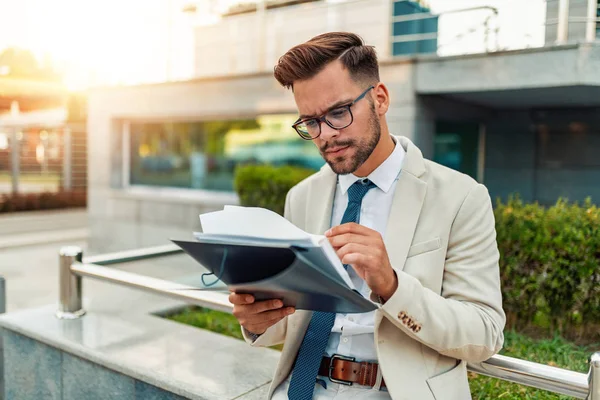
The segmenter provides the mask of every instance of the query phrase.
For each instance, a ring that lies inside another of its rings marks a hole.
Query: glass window
[[[19,190],[23,192],[43,192],[48,191],[53,192],[58,191],[62,183],[64,149],[63,140],[63,133],[61,129],[28,128],[21,131],[17,132],[17,139],[19,142],[19,168],[20,172],[19,177]]]
[[[427,18],[417,18],[413,20],[406,20],[396,21],[392,23],[392,55],[411,55],[421,53],[437,53],[437,38],[431,39],[424,39],[422,36],[426,34],[437,34],[438,30],[438,16],[432,14],[432,16]],[[394,1],[393,6],[393,17],[403,17],[415,14],[430,13],[430,9],[424,6],[422,2],[408,1]],[[401,40],[403,36],[407,38],[411,36],[415,36],[419,38],[418,40]],[[400,37],[400,41],[395,39]]]
[[[560,197],[567,198],[571,201],[582,201],[589,196],[597,204],[600,198],[600,160],[596,151],[600,146],[600,126],[599,109],[562,109],[542,110],[535,112],[533,120],[535,125],[536,143],[535,164],[536,168],[534,180],[536,198],[543,204],[553,204]]]
[[[597,37],[600,38],[600,22],[597,21],[596,24],[596,29]],[[597,14],[596,14],[598,19],[600,19],[600,0],[598,3],[597,10]]]
[[[237,165],[252,163],[265,163],[275,165],[293,165],[318,170],[324,163],[314,143],[300,139],[291,127],[297,116],[293,115],[266,115],[251,119],[191,122],[131,123],[130,184],[192,188],[225,191],[232,191],[234,171]]]
[[[475,123],[467,123],[437,122],[434,140],[434,161],[438,163],[469,175],[475,179],[478,179],[479,133],[479,125]]]

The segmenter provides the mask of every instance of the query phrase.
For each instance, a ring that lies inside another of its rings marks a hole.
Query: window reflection
[[[229,120],[223,121],[141,123],[131,123],[131,184],[203,189],[223,191],[232,191],[234,170],[237,165],[252,163],[266,163],[274,165],[292,165],[318,170],[324,163],[315,146],[310,142],[300,140],[291,127],[297,117],[293,115],[265,115],[252,119]]]

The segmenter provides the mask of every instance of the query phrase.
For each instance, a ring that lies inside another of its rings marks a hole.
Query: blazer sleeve
[[[264,347],[273,346],[284,342],[287,330],[288,316],[286,316],[280,321],[267,329],[263,334],[259,335],[252,334],[242,327],[242,334],[246,342],[254,346],[259,347],[266,346]],[[284,217],[292,222],[291,211],[291,204],[292,190],[290,190],[286,196],[284,211]]]
[[[394,294],[381,308],[385,317],[405,333],[416,340],[444,355],[470,362],[480,362],[489,358],[500,350],[503,344],[503,331],[505,323],[505,316],[502,306],[499,272],[499,253],[496,241],[495,221],[491,202],[487,189],[482,185],[478,184],[468,193],[455,217],[450,232],[442,285],[442,291],[440,295],[423,286],[415,277],[397,270],[398,288]]]

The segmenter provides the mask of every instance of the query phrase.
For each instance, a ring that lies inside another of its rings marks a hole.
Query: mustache
[[[345,140],[343,141],[329,142],[324,145],[324,146],[320,147],[320,152],[324,152],[331,148],[341,147],[352,146],[356,143],[355,142],[354,140]]]

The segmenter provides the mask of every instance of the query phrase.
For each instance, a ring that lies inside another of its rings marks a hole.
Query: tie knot
[[[349,202],[354,203],[361,203],[363,198],[370,189],[371,189],[377,186],[368,179],[360,179],[350,186],[348,190],[348,198]]]

